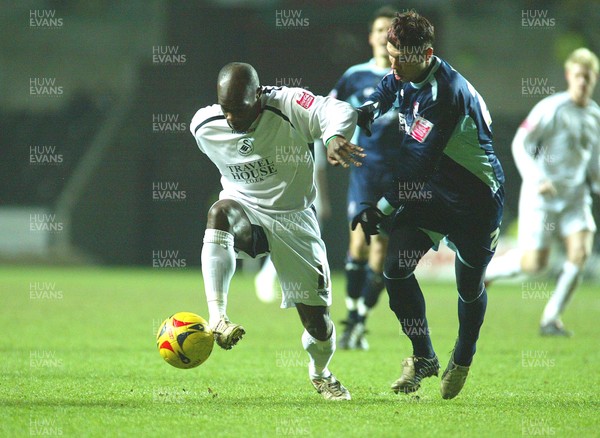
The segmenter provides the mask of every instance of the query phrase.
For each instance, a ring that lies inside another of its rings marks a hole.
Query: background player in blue
[[[338,343],[340,349],[369,349],[365,336],[365,326],[367,314],[375,305],[384,286],[383,279],[383,263],[387,245],[387,237],[379,235],[371,239],[371,243],[368,247],[361,229],[350,230],[349,248],[345,267],[348,316],[345,323],[345,329]],[[349,223],[363,207],[361,202],[377,202],[383,190],[393,181],[393,168],[391,164],[395,155],[394,150],[400,139],[397,127],[397,112],[390,111],[373,123],[371,137],[366,136],[363,130],[357,129],[352,141],[364,148],[367,154],[363,160],[364,166],[351,168],[348,191],[348,207],[347,211]],[[373,58],[365,63],[352,66],[344,73],[335,86],[330,95],[359,108],[373,92],[383,76],[390,72],[391,66],[387,50],[387,32],[397,11],[389,7],[382,7],[375,12],[369,24],[369,40],[373,53]]]
[[[487,296],[483,280],[486,268],[495,251],[503,209],[503,171],[492,147],[491,119],[482,98],[468,81],[443,60],[433,55],[434,28],[428,20],[414,11],[396,15],[388,34],[388,48],[393,72],[385,76],[365,106],[360,109],[359,124],[367,128],[372,119],[386,113],[393,106],[398,108],[402,140],[397,148],[398,159],[395,165],[395,183],[376,204],[365,208],[353,221],[353,227],[360,223],[366,234],[377,234],[380,220],[395,211],[384,269],[385,283],[392,308],[412,344],[414,354],[403,361],[402,375],[391,387],[396,392],[410,393],[418,390],[422,378],[438,375],[439,363],[431,342],[426,316],[424,296],[414,275],[416,265],[423,255],[443,238],[456,253],[455,266],[458,300],[459,327],[457,340],[441,380],[441,396],[446,399],[454,398],[463,388],[476,348],[476,343],[486,310]]]

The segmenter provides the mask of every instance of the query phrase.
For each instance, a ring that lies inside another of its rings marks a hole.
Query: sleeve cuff
[[[332,139],[336,137],[339,137],[346,138],[342,135],[338,134],[335,134],[330,136],[329,137],[324,143],[326,148],[327,147],[329,143]]]
[[[395,209],[387,200],[384,196],[377,203],[377,207],[383,214],[387,216],[391,214]]]

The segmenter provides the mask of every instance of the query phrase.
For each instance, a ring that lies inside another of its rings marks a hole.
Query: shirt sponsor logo
[[[266,157],[260,159],[244,163],[232,164],[227,164],[226,166],[230,173],[230,180],[237,183],[243,183],[248,184],[260,182],[273,175],[277,174],[277,168],[271,157]]]
[[[434,124],[422,117],[416,117],[411,127],[409,134],[416,140],[421,143],[425,141],[434,125]]]
[[[238,149],[238,153],[243,156],[248,156],[254,151],[253,140],[252,138],[243,138],[238,141],[237,146]]]
[[[303,92],[302,94],[296,102],[298,104],[302,107],[306,109],[310,108],[314,102],[315,98],[315,96],[307,92]]]

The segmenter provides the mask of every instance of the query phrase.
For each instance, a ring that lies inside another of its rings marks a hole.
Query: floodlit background
[[[571,340],[539,337],[539,314],[554,289],[555,276],[494,284],[472,371],[461,395],[451,402],[440,399],[438,378],[426,379],[417,395],[397,395],[389,390],[411,348],[383,294],[368,321],[369,351],[337,351],[330,368],[352,393],[352,402],[330,404],[314,391],[306,375],[307,358],[300,341],[302,329],[295,312],[277,310],[277,303],[261,303],[253,293],[255,263],[233,278],[227,314],[248,332],[232,352],[215,347],[207,363],[185,372],[167,365],[156,350],[156,333],[165,317],[184,309],[208,317],[199,263],[207,210],[220,191],[218,171],[198,149],[188,127],[197,109],[216,102],[216,76],[222,65],[235,60],[253,63],[263,84],[305,87],[318,94],[327,94],[347,68],[370,58],[367,24],[374,10],[386,3],[378,1],[0,0],[0,312],[2,368],[0,384],[0,436],[169,436],[182,431],[191,436],[316,436],[320,437],[409,436],[598,436],[598,323],[598,284],[588,281],[599,269],[598,257],[589,261],[588,275],[565,314],[565,324],[576,333]],[[564,89],[563,62],[570,50],[584,45],[600,55],[600,1],[511,1],[389,1],[401,11],[414,8],[433,21],[437,35],[435,51],[469,79],[485,99],[494,120],[495,147],[507,174],[507,205],[499,253],[513,246],[520,180],[509,149],[514,132],[536,101]],[[426,295],[430,333],[443,368],[455,341],[457,326],[453,254],[429,252],[417,275]],[[347,170],[328,167],[333,216],[323,226],[332,269],[333,303],[330,311],[340,337],[345,316],[343,263],[347,245],[346,201]],[[595,219],[600,222],[598,198]]]
[[[370,58],[367,23],[375,9],[387,3],[401,10],[414,8],[435,23],[437,40],[434,50],[462,73],[483,95],[494,119],[495,147],[507,174],[507,204],[503,234],[509,234],[515,217],[520,180],[510,154],[510,143],[517,126],[536,102],[548,95],[565,89],[562,64],[569,51],[583,45],[600,54],[600,4],[596,1],[414,1],[392,2],[366,1],[163,1],[151,0],[73,1],[30,0],[0,2],[0,260],[6,262],[60,262],[152,266],[154,260],[169,256],[185,266],[198,266],[207,210],[220,191],[218,172],[197,147],[187,128],[196,109],[216,102],[215,79],[221,66],[233,60],[254,64],[264,85],[302,86],[318,94],[327,94],[345,69]],[[347,243],[345,212],[347,170],[329,168],[329,182],[334,214],[323,228],[332,267],[341,270]]]

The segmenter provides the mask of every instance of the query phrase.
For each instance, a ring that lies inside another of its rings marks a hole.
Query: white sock
[[[508,278],[513,277],[521,273],[521,260],[522,254],[518,249],[514,249],[501,256],[493,258],[487,267],[485,277],[485,281],[494,281],[501,278]]]
[[[313,338],[305,329],[302,336],[302,343],[310,358],[309,367],[309,375],[311,379],[326,377],[329,377],[331,374],[327,367],[336,349],[336,333],[335,326],[333,326],[331,335],[329,339],[325,341],[321,341]]]
[[[226,318],[227,296],[230,283],[236,267],[235,261],[234,240],[234,236],[226,231],[214,229],[206,229],[203,242],[201,257],[202,271],[209,314],[209,323],[212,328],[222,317]]]
[[[352,311],[357,310],[358,302],[358,300],[357,299],[346,296],[345,300],[346,306],[348,311]]]
[[[364,300],[361,296],[358,301],[357,306],[358,315],[366,317],[370,309],[365,305]]]
[[[541,322],[542,326],[551,322],[558,321],[562,312],[577,286],[581,278],[581,268],[567,260],[563,265],[563,267],[557,283],[555,291],[549,300],[544,310]]]

